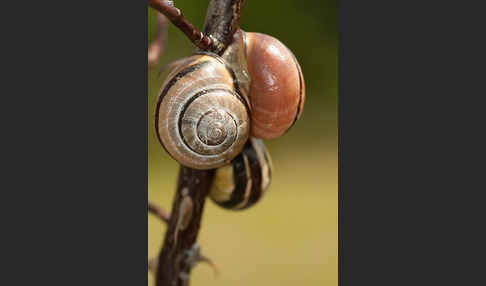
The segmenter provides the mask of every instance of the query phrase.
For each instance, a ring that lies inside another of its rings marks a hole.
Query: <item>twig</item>
[[[217,51],[220,49],[221,45],[216,41],[210,37],[204,34],[197,29],[188,21],[184,18],[181,11],[177,8],[173,6],[172,1],[162,0],[149,0],[149,5],[154,9],[165,15],[168,19],[186,35],[192,43],[200,49],[204,50]]]
[[[156,65],[159,59],[165,48],[167,40],[167,19],[164,15],[157,13],[157,18],[156,33],[155,38],[150,45],[148,49],[148,67],[149,71],[154,65]]]
[[[148,212],[151,213],[156,216],[163,221],[163,222],[168,223],[170,218],[169,214],[163,209],[156,205],[150,202],[148,202]]]

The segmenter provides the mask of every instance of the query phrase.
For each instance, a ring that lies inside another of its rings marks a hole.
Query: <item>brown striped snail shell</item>
[[[249,116],[248,103],[242,95],[233,71],[227,66],[222,58],[210,53],[193,54],[181,62],[169,75],[163,85],[156,102],[155,115],[155,125],[157,137],[167,152],[182,165],[196,169],[206,169],[217,168],[228,163],[242,150],[249,136]]]
[[[282,43],[275,38],[264,34],[246,32],[243,37],[245,42],[245,51],[248,70],[251,79],[249,96],[251,104],[251,136],[266,139],[272,139],[283,135],[296,121],[302,113],[305,100],[305,85],[303,75],[299,64],[292,52]]]
[[[272,161],[261,139],[250,137],[243,150],[240,154],[231,161],[231,164],[218,168],[215,172],[209,195],[212,201],[219,206],[227,209],[238,210],[246,209],[259,201],[262,197],[270,185],[272,169]]]

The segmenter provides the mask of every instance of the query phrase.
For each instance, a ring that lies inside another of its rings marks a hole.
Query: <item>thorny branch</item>
[[[179,171],[178,184],[173,203],[167,231],[165,237],[163,247],[159,255],[156,273],[156,286],[187,286],[189,282],[189,276],[192,268],[198,260],[199,252],[199,248],[195,249],[196,242],[202,216],[205,200],[210,188],[211,183],[214,175],[214,170],[197,170],[188,168],[181,166]]]
[[[214,174],[214,170],[197,170],[181,166],[180,167],[177,188],[175,193],[170,217],[165,215],[161,216],[168,219],[168,226],[165,236],[163,246],[158,257],[149,261],[149,269],[155,272],[156,286],[188,286],[190,281],[190,274],[193,267],[199,262],[209,263],[217,273],[217,269],[212,261],[201,254],[200,249],[196,241],[200,226],[205,201],[209,191]],[[183,17],[181,11],[173,6],[172,1],[156,0],[149,0],[149,5],[166,16],[171,22],[187,35],[192,42],[200,49],[215,52],[221,55],[226,47],[231,43],[234,33],[239,25],[241,6],[244,0],[210,0],[204,27],[204,34],[199,31]],[[160,216],[157,210],[149,207],[149,211]]]

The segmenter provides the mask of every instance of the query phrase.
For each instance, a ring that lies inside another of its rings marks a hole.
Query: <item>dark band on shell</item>
[[[303,75],[301,68],[294,54],[291,52],[294,62],[298,71],[299,79],[299,100],[297,109],[294,121],[293,122],[287,130],[287,133],[290,129],[296,122],[300,117],[302,113],[305,99],[305,93],[304,95],[305,89]]]
[[[236,158],[232,160],[231,164],[217,169],[213,181],[210,192],[210,198],[218,205],[227,209],[240,210],[245,209],[253,205],[260,200],[264,193],[270,185],[272,164],[270,157],[261,139],[250,138],[242,151]]]

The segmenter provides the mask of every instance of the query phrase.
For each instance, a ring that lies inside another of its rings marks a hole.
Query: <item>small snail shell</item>
[[[225,63],[223,59],[214,54],[208,53],[201,53],[189,57],[182,61],[168,76],[157,99],[155,111],[155,124],[157,137],[168,153],[182,165],[196,169],[207,169],[216,168],[228,163],[241,151],[249,135],[249,115],[248,104],[241,95],[233,72]]]
[[[283,44],[278,40],[270,36],[258,33],[250,33],[246,33],[246,51],[248,70],[251,78],[250,87],[251,117],[252,118],[250,131],[252,136],[265,139],[271,139],[276,138],[284,134],[295,122],[300,116],[302,112],[305,99],[305,87],[303,75],[300,66],[292,52]]]
[[[260,139],[250,137],[242,152],[230,162],[232,164],[218,168],[215,172],[215,174],[209,195],[213,202],[222,207],[228,209],[239,210],[247,208],[259,201],[270,184],[271,179],[272,165],[271,159],[263,143]]]

